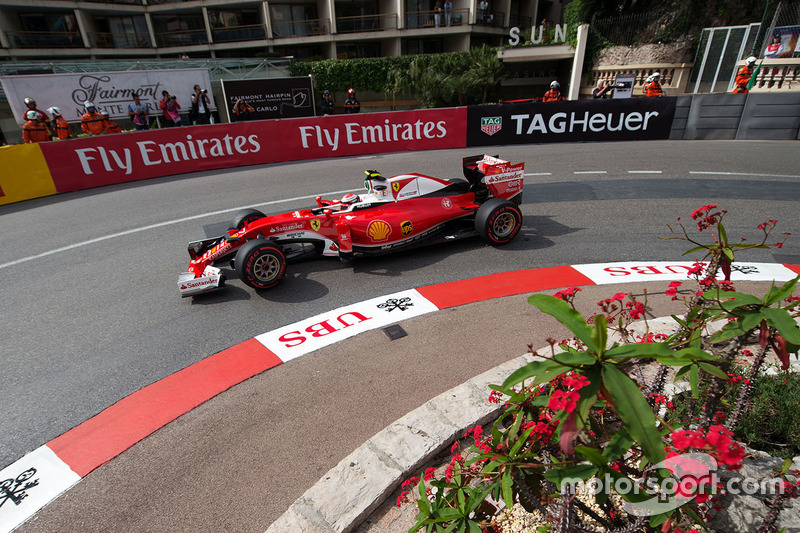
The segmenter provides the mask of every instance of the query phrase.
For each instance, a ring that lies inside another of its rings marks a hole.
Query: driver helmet
[[[25,106],[29,106],[31,105],[36,106],[36,102],[33,98],[29,97],[24,98],[24,100]]]
[[[350,205],[358,202],[360,199],[358,195],[351,193],[347,193],[349,194],[344,195],[341,200],[340,203],[344,205]]]
[[[550,88],[553,89],[559,89],[560,87],[560,86],[559,82],[555,81],[552,81],[550,85]]]
[[[750,56],[745,60],[747,65],[748,66],[752,66],[756,61],[757,60],[756,57],[752,56]]]
[[[38,120],[38,116],[39,116],[38,112],[34,110],[28,110],[25,115],[27,120]]]
[[[96,111],[95,105],[90,101],[86,101],[84,104],[84,106],[87,112],[92,112]]]
[[[48,113],[49,113],[55,116],[59,116],[62,114],[60,108],[56,106],[54,106],[47,109]]]

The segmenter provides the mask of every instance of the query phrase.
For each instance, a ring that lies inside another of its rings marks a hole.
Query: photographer
[[[210,100],[206,89],[201,89],[200,85],[196,85],[195,84],[191,102],[191,109],[189,117],[190,121],[196,124],[209,124],[210,122],[211,113],[209,108]]]
[[[139,95],[133,95],[133,104],[130,104],[128,108],[128,113],[134,126],[136,131],[145,130],[149,130],[150,126],[147,106],[141,103]]]
[[[175,96],[171,96],[165,89],[162,93],[162,98],[159,104],[166,122],[164,127],[181,126],[182,124],[179,111],[180,107]]]
[[[604,80],[599,80],[595,89],[593,90],[592,95],[594,99],[605,99],[610,92],[614,89],[614,86],[610,85]]]
[[[245,102],[241,99],[237,99],[233,108],[230,116],[231,122],[235,122],[246,121],[250,119],[251,115],[254,111],[254,108]]]

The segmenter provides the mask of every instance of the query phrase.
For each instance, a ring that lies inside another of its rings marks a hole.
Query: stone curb
[[[265,533],[350,533],[360,526],[409,475],[423,466],[468,428],[487,423],[497,417],[503,409],[501,405],[488,403],[488,385],[502,383],[513,371],[535,360],[535,356],[526,354],[507,362],[439,395],[385,428],[341,461],[290,506],[288,510],[267,529]],[[631,328],[634,335],[643,335],[647,330],[651,333],[672,333],[677,323],[669,316],[634,323]],[[800,372],[800,360],[792,365],[794,371]]]

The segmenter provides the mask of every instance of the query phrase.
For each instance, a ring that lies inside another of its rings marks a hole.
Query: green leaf
[[[721,379],[726,380],[728,379],[728,375],[718,367],[702,362],[697,362],[701,369],[710,374]]]
[[[702,245],[691,249],[683,253],[682,256],[684,256],[689,255],[702,250],[708,250],[709,248],[708,246]]]
[[[650,527],[656,528],[662,524],[672,515],[673,511],[669,511],[668,513],[663,513],[651,516],[649,522]]]
[[[690,368],[690,383],[691,387],[692,395],[695,399],[699,399],[700,394],[699,387],[699,370],[697,365],[693,364]]]
[[[509,459],[515,459],[519,451],[522,447],[527,441],[531,433],[535,429],[532,427],[523,432],[521,436],[518,437],[516,442],[511,449],[508,454]],[[523,417],[519,416],[519,420],[522,420]]]
[[[800,279],[800,275],[792,280],[788,281],[783,286],[775,288],[774,282],[764,298],[764,304],[768,306],[781,301],[790,295],[794,290]]]
[[[582,480],[584,481],[597,473],[598,469],[595,465],[575,465],[570,467],[552,468],[544,473],[544,477],[555,484],[561,490],[563,482],[568,481]]]
[[[591,365],[596,362],[596,358],[586,352],[572,351],[567,352],[562,352],[554,354],[554,359],[558,362],[564,365],[570,366]]]
[[[781,474],[785,474],[790,470],[793,463],[792,459],[791,459],[786,458],[782,464],[780,471]]]
[[[766,319],[769,325],[775,329],[789,342],[796,345],[800,343],[800,330],[797,324],[790,314],[785,309],[777,308],[765,308],[760,311]]]
[[[721,221],[717,226],[718,227],[720,242],[727,245],[728,239],[727,234]],[[733,254],[734,253],[730,252],[729,260],[733,261]],[[727,248],[723,248],[724,252]],[[728,254],[726,252],[726,257]]]
[[[533,382],[526,384],[531,387],[544,383],[563,373],[571,371],[572,369],[555,361],[547,360],[545,361],[535,361],[524,366],[515,371],[503,382],[502,386],[508,388],[533,377]]]
[[[762,305],[763,301],[750,294],[731,291],[723,291],[716,288],[703,292],[701,299],[715,301],[720,300],[724,301],[728,300],[732,300],[736,302],[746,302],[747,305]]]
[[[603,455],[607,458],[609,462],[614,461],[620,458],[629,451],[633,443],[634,442],[629,433],[623,426],[614,436],[603,449]]]
[[[675,354],[674,350],[664,343],[637,343],[635,344],[625,344],[617,346],[607,351],[605,355],[606,359],[611,359],[620,360],[628,358],[639,358],[665,356],[671,356]]]
[[[502,489],[503,499],[505,504],[508,509],[512,509],[514,501],[512,489],[513,482],[511,474],[511,469],[507,469],[503,472],[502,481]]]
[[[470,533],[482,533],[482,530],[479,525],[475,522],[469,519],[468,524]]]
[[[598,450],[597,449],[584,446],[576,446],[575,451],[595,466],[601,468],[605,466],[609,463],[609,459]]]
[[[552,316],[565,326],[593,352],[598,353],[598,348],[592,338],[592,328],[586,324],[585,319],[565,302],[555,297],[543,294],[535,294],[529,297],[528,302],[537,307],[543,312]]]
[[[600,355],[604,352],[607,346],[608,338],[608,332],[607,330],[608,326],[607,321],[604,315],[599,315],[595,317],[591,335],[593,341]]]
[[[617,412],[633,438],[641,445],[646,456],[653,464],[661,462],[665,457],[664,447],[659,433],[656,427],[654,414],[638,386],[633,380],[614,365],[604,365],[602,372],[604,386],[610,395]]]

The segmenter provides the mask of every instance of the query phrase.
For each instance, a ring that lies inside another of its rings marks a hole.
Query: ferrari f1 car
[[[348,194],[338,200],[316,199],[317,207],[282,214],[267,216],[257,210],[247,209],[236,214],[226,234],[190,243],[188,249],[191,260],[187,271],[179,275],[178,286],[181,296],[191,296],[222,288],[225,281],[224,273],[216,265],[231,261],[233,269],[244,283],[256,289],[268,289],[278,284],[285,275],[287,263],[314,256],[337,257],[343,260],[404,250],[419,246],[478,235],[494,245],[509,243],[518,233],[523,219],[519,207],[522,198],[524,163],[515,164],[487,155],[464,158],[462,164],[464,179],[442,179],[415,173],[384,177],[376,171],[367,171],[364,194]]]

